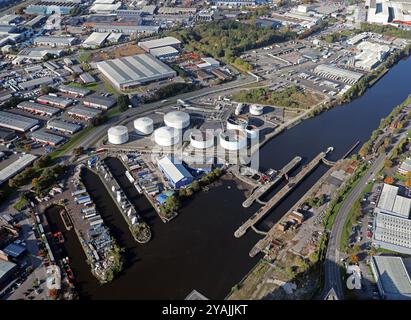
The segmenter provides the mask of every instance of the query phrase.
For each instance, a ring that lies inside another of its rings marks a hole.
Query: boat
[[[58,241],[58,243],[62,244],[64,243],[64,239],[62,234],[61,232],[57,232],[53,234],[54,238],[54,239]]]

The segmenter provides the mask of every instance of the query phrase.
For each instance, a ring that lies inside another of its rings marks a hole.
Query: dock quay
[[[300,163],[302,159],[300,156],[296,156],[296,157],[292,159],[289,163],[284,166],[273,180],[261,186],[254,191],[242,204],[244,208],[248,208],[249,207],[256,201],[272,188],[280,182],[283,177],[287,177],[288,173],[292,170]]]
[[[151,238],[151,231],[147,224],[143,221],[141,217],[135,208],[127,198],[124,192],[119,184],[115,178],[114,178],[106,164],[105,165],[104,160],[97,160],[93,165],[89,165],[90,170],[94,171],[100,178],[116,204],[118,208],[129,227],[130,231],[137,242],[142,243],[147,243]]]
[[[275,206],[305,178],[309,173],[316,168],[319,164],[327,155],[327,154],[333,150],[333,147],[329,147],[326,151],[318,154],[311,162],[304,166],[300,172],[296,176],[289,180],[288,184],[285,186],[268,201],[266,205],[261,208],[255,213],[235,231],[234,235],[237,239],[244,235],[249,228],[253,226],[257,223]]]

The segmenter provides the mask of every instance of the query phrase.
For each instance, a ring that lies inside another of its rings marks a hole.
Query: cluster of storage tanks
[[[190,114],[180,111],[172,111],[164,115],[164,121],[165,125],[154,130],[154,121],[149,117],[142,117],[134,120],[134,130],[138,135],[147,136],[154,133],[154,140],[157,145],[164,147],[169,147],[175,145],[181,141],[182,134],[182,130],[188,128],[190,124]],[[254,126],[248,124],[248,118],[241,116],[232,116],[227,119],[226,125],[226,129],[220,132],[217,137],[221,147],[227,150],[233,151],[243,149],[247,144],[247,138],[252,139],[258,138],[258,129]],[[207,130],[193,130],[190,134],[190,145],[196,149],[206,149],[215,146],[215,132]],[[127,127],[123,126],[114,126],[108,130],[108,139],[109,143],[117,145],[122,144],[127,142],[129,138]],[[250,112],[262,112],[262,107],[258,106],[255,109],[250,107]],[[238,110],[236,108],[236,115]]]

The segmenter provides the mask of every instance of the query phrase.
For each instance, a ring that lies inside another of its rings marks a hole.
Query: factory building
[[[39,36],[41,37],[36,37],[32,42],[36,45],[48,46],[53,47],[69,47],[74,45],[75,43],[76,38],[72,37],[68,37],[48,36]]]
[[[206,58],[201,58],[202,62],[197,65],[198,68],[206,70],[211,70],[219,67],[221,63],[213,58],[205,57]]]
[[[59,109],[28,101],[23,101],[17,105],[17,108],[30,112],[44,116],[45,115],[49,116],[53,116],[60,112],[61,110]]]
[[[75,106],[68,111],[68,115],[69,115],[74,118],[77,118],[83,120],[90,120],[98,116],[102,112],[99,110],[85,107],[81,106]]]
[[[89,72],[85,72],[81,74],[80,75],[79,77],[81,81],[85,84],[95,83],[96,81],[96,80]]]
[[[175,57],[179,55],[179,51],[173,47],[171,46],[163,46],[165,47],[155,48],[150,50],[150,54],[159,59],[165,59]]]
[[[189,184],[193,181],[193,177],[187,170],[182,163],[178,163],[167,156],[164,157],[157,160],[159,168],[174,188],[178,189],[185,186]]]
[[[363,75],[362,73],[356,72],[349,70],[329,65],[327,65],[321,64],[323,65],[318,65],[314,70],[315,73],[320,76],[334,80],[340,81],[348,84],[351,85],[355,84]]]
[[[96,63],[98,69],[117,89],[122,90],[133,89],[143,84],[151,82],[172,78],[176,76],[176,72],[168,66],[151,55],[149,54],[139,54],[137,55],[131,56],[118,59],[103,61]]]
[[[21,132],[25,132],[29,130],[40,123],[39,122],[38,120],[12,113],[3,111],[0,111],[0,127],[6,128]]]
[[[254,0],[212,0],[212,3],[218,6],[225,6],[223,7],[230,6],[242,7],[249,6],[254,6],[256,5],[256,1]]]
[[[31,90],[40,87],[40,86],[53,84],[54,80],[53,77],[41,77],[43,78],[39,78],[23,82],[19,83],[18,85],[23,91],[26,90]]]
[[[375,246],[402,253],[411,254],[411,221],[410,217],[411,199],[398,195],[399,187],[386,184],[384,184],[380,197],[374,212],[376,216],[374,223],[373,243]]]
[[[59,131],[66,134],[73,134],[80,130],[82,128],[81,125],[74,123],[66,121],[56,119],[52,119],[47,122],[47,129]]]
[[[408,26],[411,25],[411,6],[409,1],[405,0],[366,0],[365,5],[366,10],[367,9],[367,23],[388,24],[392,23],[396,24],[400,24]]]
[[[89,94],[91,91],[87,89],[75,87],[73,87],[65,85],[62,85],[58,88],[60,92],[61,92],[73,95],[76,97],[83,97]]]
[[[47,104],[60,108],[64,109],[71,105],[73,102],[71,99],[63,98],[53,95],[44,95],[37,98],[37,102],[41,103],[42,104]]]
[[[25,154],[0,171],[0,185],[7,181],[23,170],[30,165],[37,159],[36,155],[29,154]]]
[[[369,71],[373,69],[379,65],[389,54],[390,50],[389,46],[371,42],[367,41],[364,41],[357,45],[357,49],[361,51],[354,57],[355,61],[355,67],[363,69]]]
[[[90,107],[103,110],[107,110],[112,107],[116,104],[116,100],[114,98],[99,96],[94,96],[89,96],[83,100],[83,104],[89,107]]]
[[[398,168],[397,172],[404,176],[407,176],[411,171],[411,158],[409,157],[407,157],[401,164]]]
[[[119,125],[120,126],[115,126],[110,128],[107,133],[108,133],[108,142],[116,145],[123,144],[127,142],[129,138],[128,131],[127,127]]]
[[[102,33],[98,32],[94,32],[83,42],[82,46],[86,48],[97,48],[103,45],[106,40],[110,34],[111,33],[105,32]]]
[[[11,280],[13,276],[19,269],[18,265],[12,262],[0,259],[0,289],[1,289],[7,285]]]
[[[64,137],[46,132],[46,131],[39,130],[30,134],[30,138],[35,141],[44,144],[52,146],[55,146],[63,142],[65,139]]]
[[[159,26],[151,25],[139,25],[128,23],[120,22],[122,23],[109,23],[111,24],[103,23],[94,23],[92,26],[92,30],[98,32],[107,32],[120,33],[128,35],[139,34],[149,35],[154,34],[159,32]]]
[[[67,15],[79,5],[75,1],[68,2],[70,1],[55,0],[57,1],[41,1],[30,5],[23,11],[27,14],[34,15],[50,15],[54,13],[58,12],[62,15]]]
[[[188,113],[180,111],[171,111],[164,115],[164,123],[169,127],[171,127],[177,129],[182,129],[187,128],[190,124],[190,117]]]
[[[393,256],[373,256],[371,259],[371,269],[377,284],[377,285],[381,298],[385,300],[411,300],[411,281],[409,273],[405,266],[401,257]]]
[[[173,47],[177,49],[181,47],[181,41],[173,37],[165,37],[159,39],[143,41],[138,42],[138,46],[140,47],[147,52],[149,52],[153,49],[158,48],[169,46]]]

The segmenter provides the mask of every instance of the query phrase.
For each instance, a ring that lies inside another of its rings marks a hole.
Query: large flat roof
[[[389,211],[393,211],[392,210],[394,206],[396,196],[398,192],[398,187],[387,184],[384,184],[377,206],[382,209]]]
[[[36,155],[29,154],[25,154],[2,170],[0,170],[0,185],[4,183],[6,181],[11,178],[22,170],[33,162],[37,157]]]
[[[411,282],[410,277],[406,269],[401,257],[387,256],[373,256],[372,258],[376,270],[372,270],[377,272],[378,281],[383,286],[384,293],[388,294],[408,296],[409,299],[411,299]]]
[[[30,134],[30,137],[33,139],[43,142],[48,143],[52,143],[56,145],[62,142],[65,138],[61,136],[53,134],[40,130],[39,130]]]
[[[23,132],[27,131],[39,123],[38,119],[34,119],[20,115],[8,112],[2,111],[0,111],[0,127],[8,128],[14,130]]]
[[[148,50],[160,47],[177,45],[181,44],[181,41],[173,37],[166,37],[162,38],[153,40],[143,41],[138,42],[138,46],[143,47]]]
[[[165,64],[149,54],[140,54],[136,55],[117,59],[98,62],[97,65],[98,69],[110,80],[118,87],[140,84],[161,79],[167,77],[172,77],[176,75],[175,71]]]
[[[176,183],[186,177],[192,177],[192,176],[182,164],[175,163],[167,156],[164,157],[158,160],[158,163],[165,172],[167,172],[168,176],[172,179],[174,183]]]
[[[101,111],[97,109],[89,108],[81,106],[75,106],[68,111],[69,114],[72,114],[81,116],[88,117],[92,118],[97,116],[97,115],[101,113]]]
[[[20,103],[19,103],[17,107],[26,110],[33,111],[43,113],[50,115],[53,115],[59,112],[61,110],[50,106],[32,102],[28,101],[24,101]]]
[[[0,279],[1,279],[9,272],[15,267],[16,267],[16,264],[11,262],[2,260],[0,258]]]

